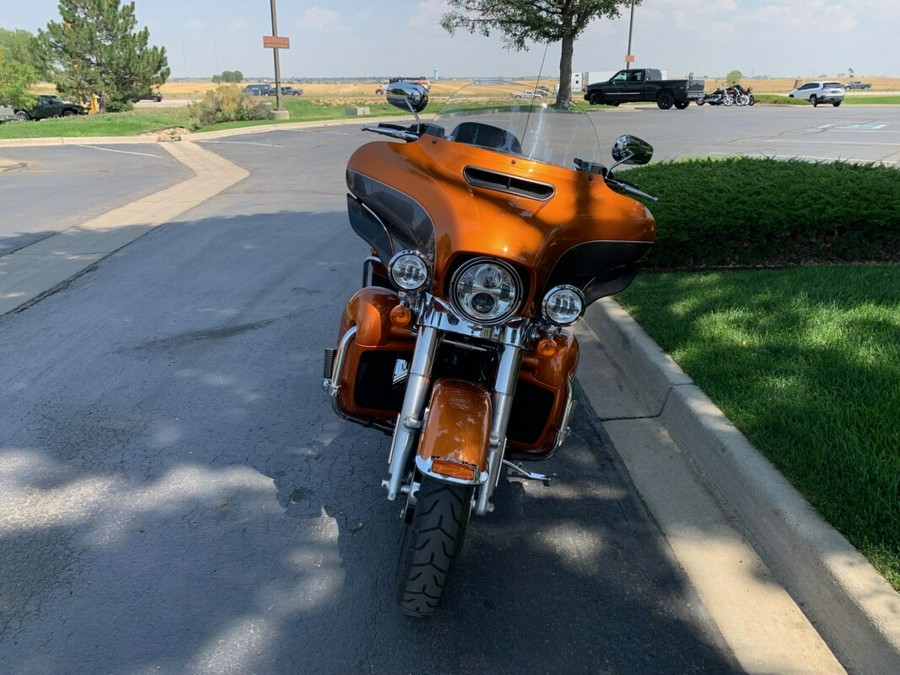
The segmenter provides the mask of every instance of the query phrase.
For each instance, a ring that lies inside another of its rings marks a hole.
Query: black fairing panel
[[[602,297],[614,294],[623,290],[631,283],[639,268],[639,261],[650,248],[652,242],[598,241],[591,241],[575,246],[562,255],[555,266],[548,280],[546,290],[561,284],[568,284],[580,288],[584,294],[586,306]]]
[[[354,230],[376,249],[384,262],[389,261],[392,255],[402,250],[411,249],[418,250],[433,258],[435,247],[435,233],[433,221],[427,211],[417,202],[398,190],[355,171],[347,170],[347,182],[354,198],[369,209],[377,218],[373,220],[368,213],[368,220],[380,221],[385,235],[380,234],[371,223],[365,224],[360,220],[361,228],[375,239],[375,242],[358,229],[354,222],[354,213],[351,207],[350,216]],[[380,247],[389,246],[390,255],[384,256]]]

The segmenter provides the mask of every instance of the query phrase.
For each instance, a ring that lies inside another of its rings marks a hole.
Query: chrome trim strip
[[[527,341],[530,320],[526,318],[515,318],[505,324],[489,325],[474,324],[459,316],[449,303],[428,294],[420,318],[421,325],[433,327],[438,330],[516,347],[524,347]]]
[[[489,479],[489,472],[478,472],[476,467],[467,463],[445,457],[439,458],[445,461],[457,463],[463,466],[475,468],[476,472],[476,479],[470,480],[447,476],[439,473],[433,472],[431,468],[433,464],[434,458],[424,459],[417,455],[415,461],[417,469],[423,474],[427,475],[443,482],[460,485],[467,485],[475,486],[483,484]]]

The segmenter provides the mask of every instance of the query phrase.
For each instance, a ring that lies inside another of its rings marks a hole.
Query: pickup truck
[[[32,107],[28,109],[22,108],[16,109],[15,114],[16,118],[23,120],[35,119],[36,120],[53,117],[64,117],[87,114],[85,108],[79,104],[63,101],[59,96],[47,95],[39,95],[37,103]]]
[[[844,85],[844,88],[848,90],[862,90],[871,88],[871,83],[866,83],[858,80],[856,81],[851,81]]]
[[[661,72],[655,68],[620,70],[607,81],[589,84],[584,95],[585,100],[594,105],[618,105],[625,102],[655,102],[660,109],[666,110],[672,108],[683,109],[703,96],[705,84],[703,80],[695,80],[691,75],[688,79],[666,80],[662,79]]]

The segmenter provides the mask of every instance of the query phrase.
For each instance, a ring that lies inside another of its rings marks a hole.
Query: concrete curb
[[[608,298],[594,304],[587,312],[586,322],[601,339],[606,353],[623,373],[635,379],[656,406],[664,427],[688,456],[699,477],[721,505],[738,518],[750,542],[789,591],[849,672],[874,673],[900,672],[900,596],[841,534],[831,527],[756,448],[752,446],[713,403],[616,302]]]

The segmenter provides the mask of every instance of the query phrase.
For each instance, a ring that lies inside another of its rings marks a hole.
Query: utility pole
[[[280,67],[279,48],[273,48],[274,58],[275,79],[276,93],[276,112],[281,113],[282,109],[282,99],[281,82]],[[270,0],[272,27],[272,33],[273,37],[278,37],[276,5],[276,0]],[[276,114],[276,118],[280,116]]]
[[[630,69],[630,64],[633,60],[632,50],[632,35],[634,11],[634,0],[631,0],[630,16],[628,38],[626,61],[626,70]]]

